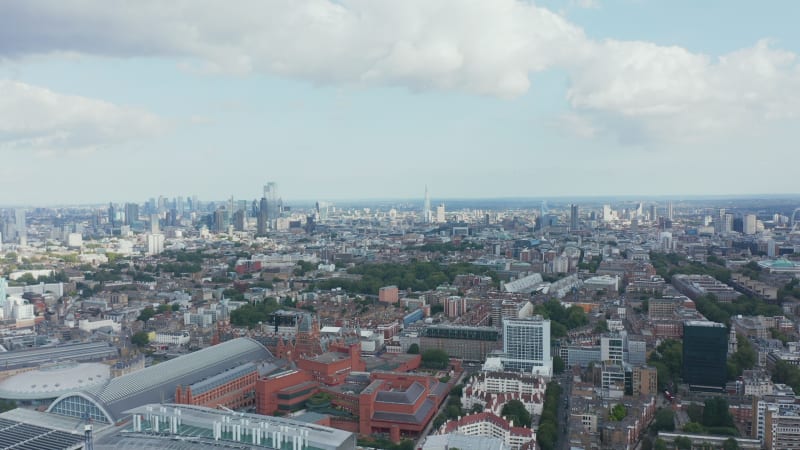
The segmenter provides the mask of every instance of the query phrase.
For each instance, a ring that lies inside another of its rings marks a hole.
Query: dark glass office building
[[[723,391],[726,381],[726,367],[728,344],[728,330],[723,324],[707,321],[686,321],[684,325],[683,344],[683,361],[682,374],[683,382],[689,385],[690,390],[701,391]]]

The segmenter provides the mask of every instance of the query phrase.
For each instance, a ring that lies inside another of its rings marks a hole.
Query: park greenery
[[[685,256],[674,253],[666,253],[650,252],[650,261],[656,270],[657,274],[664,278],[667,282],[671,281],[672,276],[679,274],[691,274],[709,275],[724,283],[728,283],[731,279],[731,271],[724,267],[724,261],[709,257],[707,265],[697,261],[689,261]]]
[[[238,326],[246,326],[252,329],[260,324],[266,324],[270,323],[270,315],[281,307],[275,298],[269,297],[262,301],[251,304],[245,304],[235,310],[231,311],[230,316],[231,324]]]
[[[407,353],[410,354],[420,354],[420,349],[418,344],[416,343],[412,343],[409,347]]]
[[[782,360],[778,360],[775,365],[774,369],[772,372],[772,380],[777,383],[782,383],[791,387],[794,391],[796,395],[800,395],[800,368]]]
[[[666,339],[650,355],[648,362],[651,366],[655,367],[657,371],[658,384],[659,390],[663,390],[667,386],[671,384],[676,385],[680,377],[682,365],[682,343],[676,340]]]
[[[566,336],[568,331],[588,324],[588,319],[586,314],[582,308],[578,306],[572,306],[568,308],[563,307],[559,301],[555,300],[550,300],[534,307],[534,313],[551,320],[551,338],[560,338]]]
[[[131,343],[141,348],[147,346],[149,343],[149,337],[148,333],[144,331],[141,331],[134,334],[131,338]]]
[[[537,446],[543,450],[554,450],[558,437],[558,407],[562,391],[562,389],[557,382],[551,381],[547,386],[545,393],[545,399],[537,433]]]
[[[616,404],[610,409],[609,414],[609,420],[618,422],[624,419],[627,415],[627,409],[624,405],[620,404]]]
[[[722,323],[729,327],[731,317],[737,315],[755,316],[759,315],[770,316],[783,315],[782,309],[779,306],[765,303],[757,299],[747,296],[740,296],[732,302],[728,303],[719,302],[714,295],[710,295],[700,296],[694,300],[697,310],[708,319],[715,322]]]
[[[405,264],[395,263],[387,263],[377,264],[371,263],[361,264],[349,269],[348,273],[361,276],[361,279],[333,278],[318,281],[315,285],[316,288],[324,290],[339,288],[351,293],[358,293],[372,295],[377,295],[381,287],[393,285],[402,290],[424,291],[433,289],[444,284],[452,283],[457,275],[470,273],[491,276],[495,282],[500,282],[496,274],[487,267],[474,265],[467,263],[458,263],[445,265],[434,262],[425,262],[414,261]]]
[[[504,405],[501,411],[501,416],[513,422],[515,426],[521,426],[530,427],[532,419],[530,412],[528,412],[523,403],[519,400],[511,400]]]
[[[427,349],[421,353],[421,367],[429,369],[446,369],[449,364],[449,355],[444,350],[438,349]]]
[[[652,425],[653,431],[656,433],[660,431],[674,431],[675,427],[675,420],[674,413],[671,409],[667,408],[660,408],[656,413],[654,421]]]
[[[729,409],[728,401],[723,397],[715,397],[706,400],[703,406],[696,404],[692,404],[688,406],[686,411],[690,421],[684,426],[683,431],[688,433],[738,436],[738,432],[734,424],[734,421]]]
[[[728,358],[727,365],[727,374],[729,380],[733,380],[742,375],[744,370],[752,369],[755,365],[757,361],[757,355],[750,341],[745,337],[737,334],[737,351]]]

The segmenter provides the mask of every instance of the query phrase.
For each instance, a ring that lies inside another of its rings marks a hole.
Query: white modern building
[[[503,321],[503,353],[502,362],[504,370],[531,373],[547,377],[552,376],[552,359],[550,353],[550,321],[537,315],[528,318],[508,319]]]

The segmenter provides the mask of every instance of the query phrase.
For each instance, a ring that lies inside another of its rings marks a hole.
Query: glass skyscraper
[[[691,390],[708,391],[723,391],[726,381],[726,367],[728,344],[728,332],[724,324],[708,321],[686,321],[684,325],[683,348],[682,353],[683,359],[682,374],[683,382],[689,385]]]

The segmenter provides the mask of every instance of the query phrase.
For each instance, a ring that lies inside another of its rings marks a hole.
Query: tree
[[[691,422],[695,422],[700,423],[703,419],[703,407],[696,403],[691,403],[686,410],[688,416]]]
[[[484,410],[484,406],[479,403],[475,403],[470,410],[470,414],[471,412],[473,414],[482,412]]]
[[[688,433],[703,433],[704,429],[702,425],[696,422],[688,422],[685,426],[684,424],[683,431],[684,431]]]
[[[409,347],[407,353],[410,354],[418,354],[420,353],[420,349],[418,344],[416,343],[412,343]]]
[[[449,356],[444,350],[438,349],[428,349],[423,352],[421,357],[422,359],[421,365],[425,368],[434,369],[446,369],[449,363]]]
[[[662,408],[657,411],[653,427],[656,432],[661,431],[674,431],[675,427],[674,422],[674,414],[672,410],[666,408]]]
[[[612,407],[609,413],[609,419],[612,421],[620,421],[625,418],[627,414],[627,410],[625,406],[621,404],[617,404]]]
[[[666,442],[663,439],[659,438],[655,440],[654,449],[655,450],[668,450]]]
[[[149,343],[149,336],[147,332],[141,331],[134,334],[131,338],[131,343],[141,348],[147,346]]]
[[[705,401],[703,412],[703,424],[707,427],[733,427],[734,423],[728,407],[728,401],[722,397],[715,397]]]
[[[725,450],[739,450],[739,445],[736,439],[732,438],[728,438],[723,442],[722,449]]]
[[[684,436],[680,436],[676,438],[675,438],[674,442],[677,449],[682,450],[691,450],[692,446],[692,443],[690,439]]]
[[[501,411],[501,416],[507,417],[509,419],[513,420],[514,424],[518,426],[530,426],[532,418],[522,402],[518,400],[511,400],[504,405]]]
[[[156,314],[155,310],[151,307],[145,307],[147,308],[143,309],[137,319],[138,320],[144,322],[146,322]]]
[[[174,312],[180,311],[180,304],[176,303],[171,305],[171,310]]]

